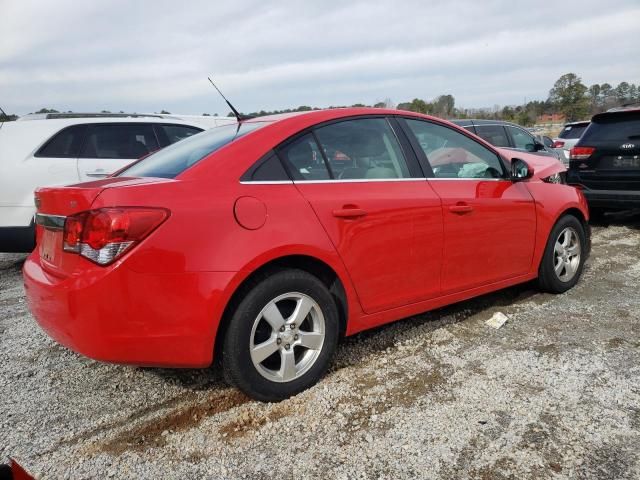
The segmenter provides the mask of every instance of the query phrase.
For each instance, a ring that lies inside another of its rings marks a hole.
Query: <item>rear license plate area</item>
[[[44,228],[41,241],[39,253],[42,260],[52,265],[57,265],[61,253],[58,247],[61,236],[61,232]]]
[[[626,155],[624,156],[609,156],[603,157],[599,163],[599,169],[622,170],[640,170],[640,155]]]

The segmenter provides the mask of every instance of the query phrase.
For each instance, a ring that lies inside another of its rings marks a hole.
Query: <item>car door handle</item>
[[[342,208],[333,210],[333,216],[340,218],[357,218],[365,216],[368,213],[364,210],[359,208]]]
[[[109,174],[110,173],[103,171],[105,170],[96,170],[98,171],[86,172],[85,171],[85,175],[89,177],[99,177],[99,178],[103,177],[107,177]]]
[[[449,210],[453,213],[460,214],[464,214],[469,213],[473,211],[473,207],[470,205],[462,203],[458,203],[460,204],[453,205],[449,207]]]

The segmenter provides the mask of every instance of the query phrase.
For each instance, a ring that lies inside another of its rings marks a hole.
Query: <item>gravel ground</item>
[[[538,293],[532,285],[523,285],[412,318],[347,339],[341,345],[332,370],[316,387],[280,404],[258,404],[225,385],[216,371],[134,368],[102,364],[81,357],[55,344],[41,332],[25,307],[20,271],[23,256],[0,254],[0,463],[11,455],[40,478],[68,478],[288,478],[640,478],[640,218],[622,218],[609,225],[594,227],[593,251],[580,284],[570,292],[557,296]],[[499,331],[484,324],[498,310],[510,318]]]

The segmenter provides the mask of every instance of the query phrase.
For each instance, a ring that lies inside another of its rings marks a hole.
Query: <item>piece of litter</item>
[[[490,319],[485,322],[486,324],[487,325],[493,328],[497,329],[501,328],[508,319],[508,318],[504,313],[500,312],[496,312]]]

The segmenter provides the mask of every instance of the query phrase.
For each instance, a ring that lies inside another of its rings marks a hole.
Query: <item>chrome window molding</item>
[[[445,177],[434,177],[426,179],[430,181],[436,180],[434,181],[448,181],[446,180],[453,181],[510,181],[510,179],[504,178],[465,178],[449,177],[451,178]]]
[[[258,185],[268,185],[289,184],[293,184],[294,182],[290,180],[277,180],[271,181],[247,180],[245,181],[241,181],[238,183],[245,185],[249,184]]]
[[[337,179],[315,180],[294,180],[293,183],[298,184],[305,184],[328,183],[354,183],[387,182],[396,182],[419,181],[423,181],[427,179],[423,177],[412,177],[410,178],[403,178],[369,179]]]
[[[45,228],[55,230],[63,230],[66,218],[66,216],[46,214],[37,213],[35,216],[35,223],[44,227]]]

